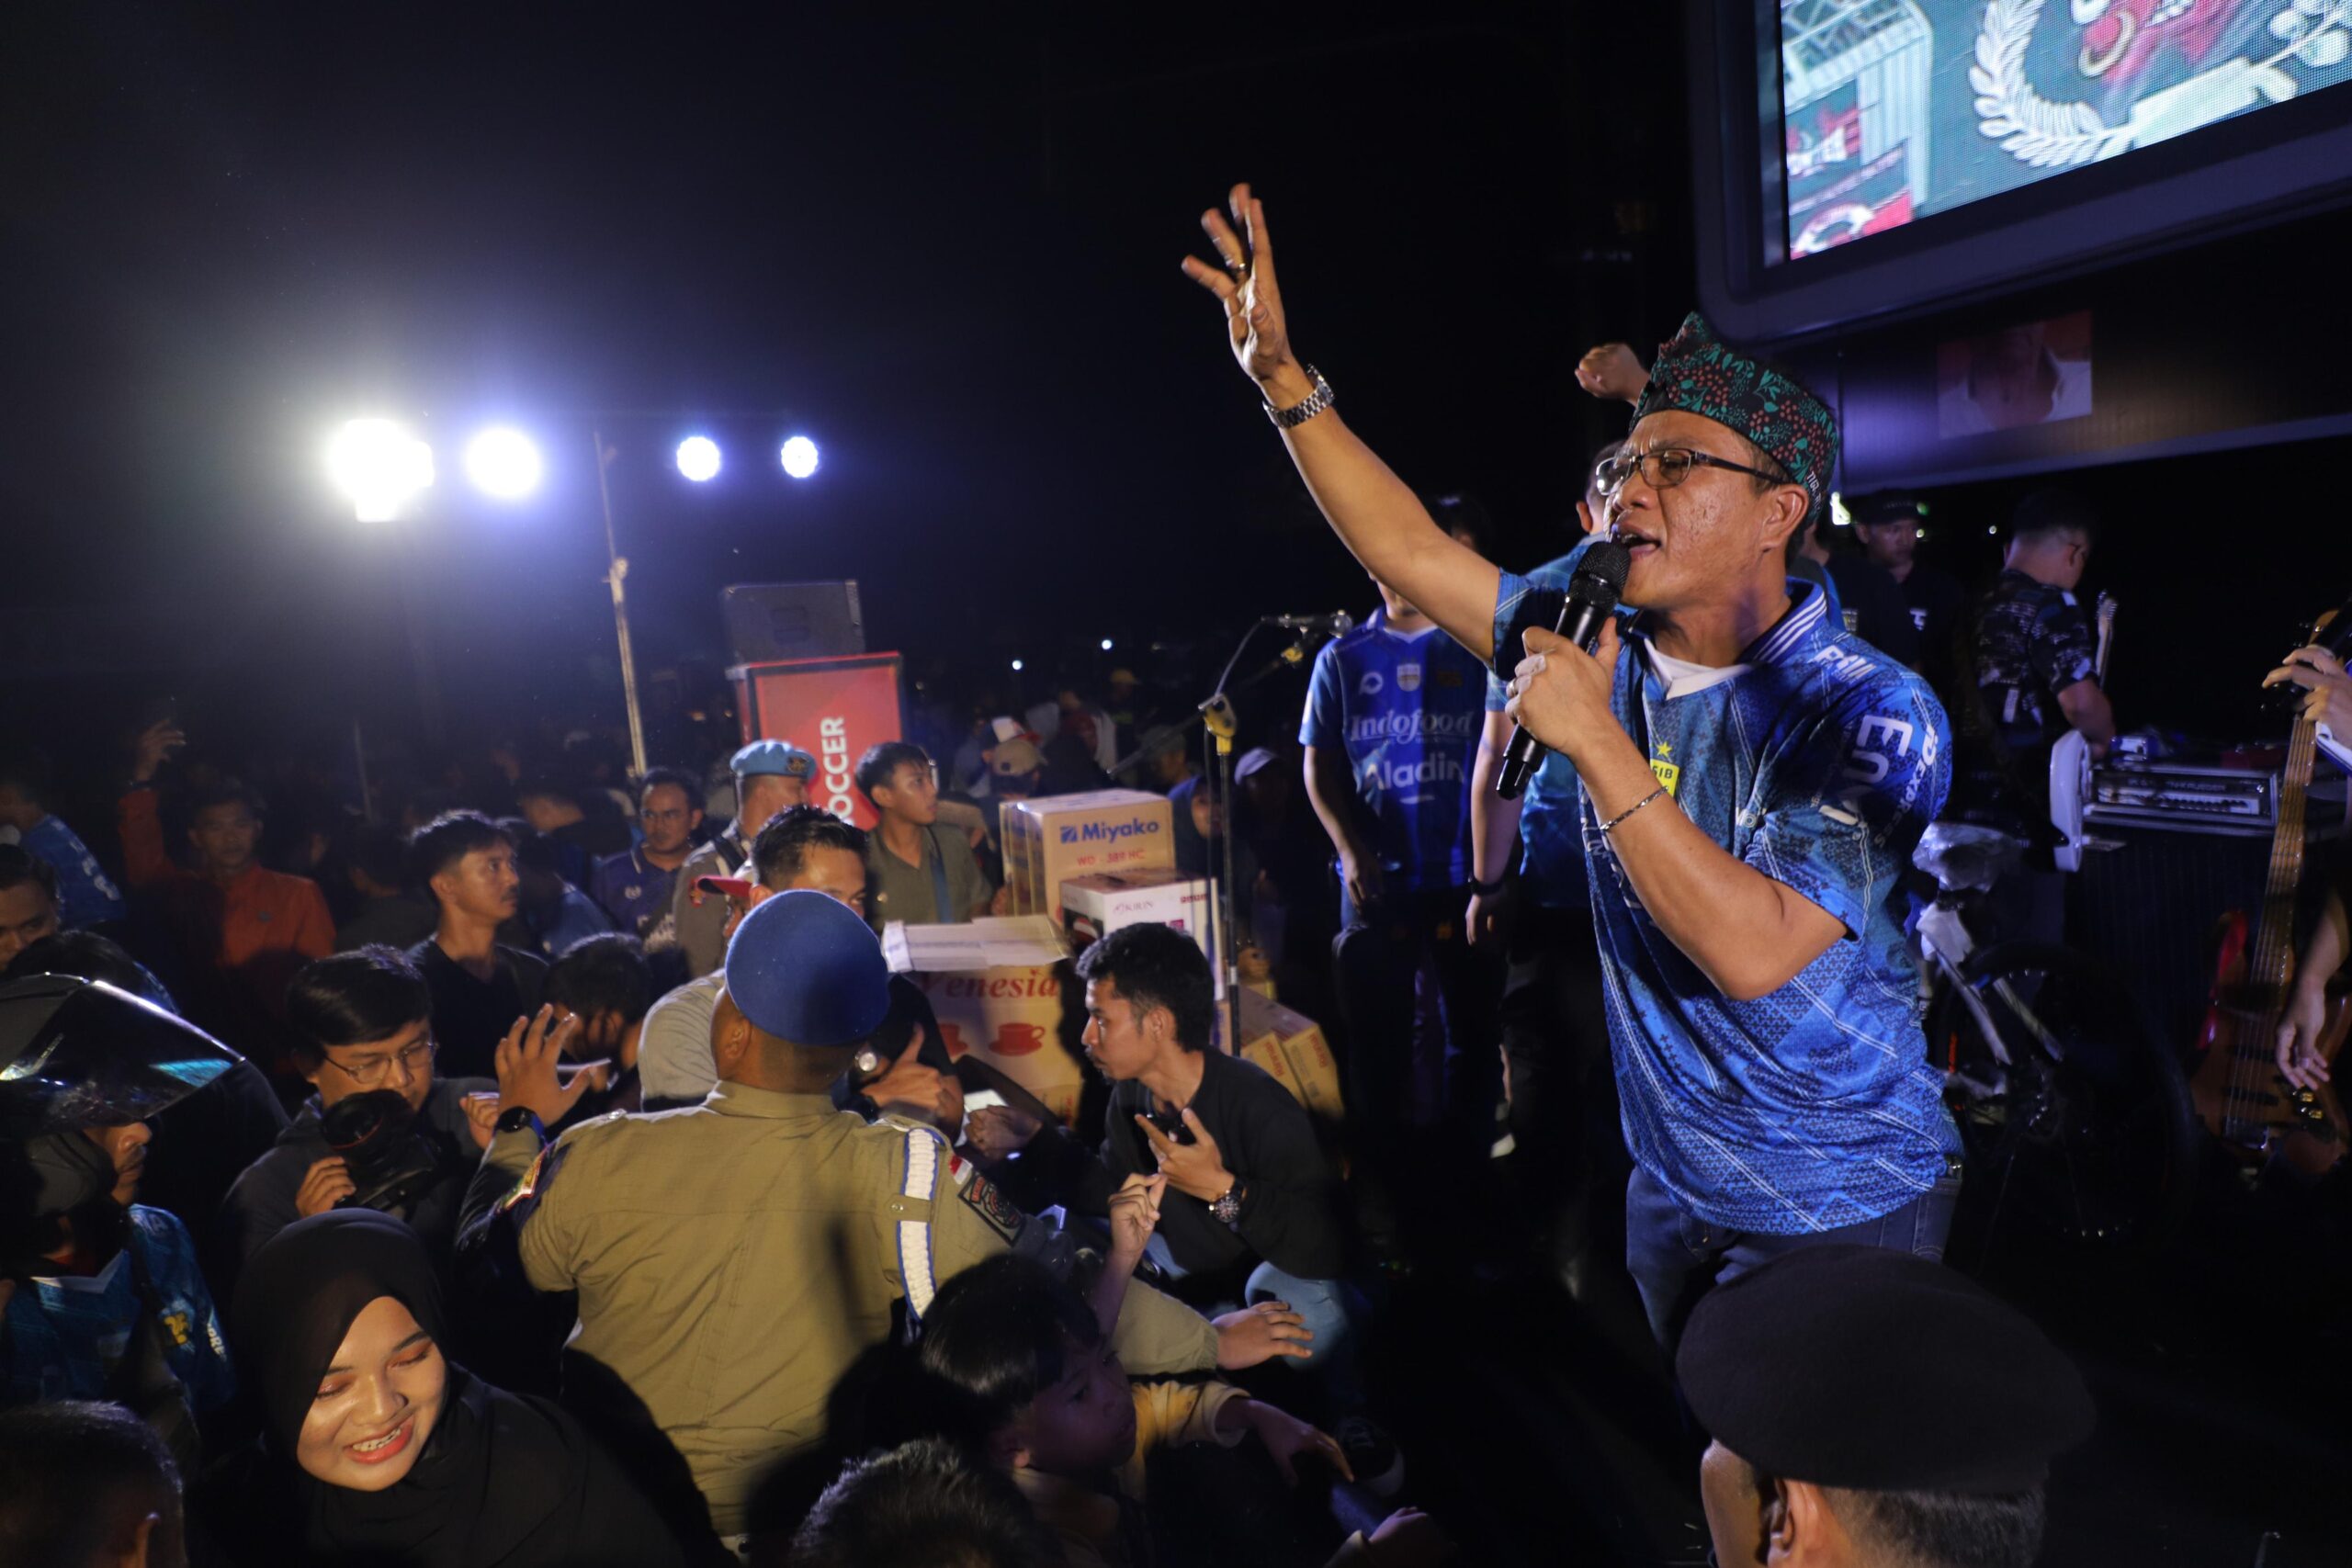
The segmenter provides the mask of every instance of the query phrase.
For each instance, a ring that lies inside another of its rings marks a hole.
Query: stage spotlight
[[[716,443],[707,436],[695,435],[684,439],[676,449],[676,467],[685,479],[698,483],[711,479],[720,471],[721,453]]]
[[[512,427],[496,427],[479,434],[467,447],[464,462],[468,478],[481,491],[499,500],[517,500],[531,493],[538,485],[543,470],[541,457],[528,436]]]
[[[347,422],[328,447],[327,465],[334,484],[354,502],[358,522],[391,522],[410,497],[433,484],[434,471],[430,448],[390,420],[363,419]]]
[[[1112,651],[1114,648],[1114,639],[1106,637],[1100,640],[1100,650],[1106,652]]]
[[[820,464],[820,453],[816,442],[804,435],[793,435],[784,443],[780,454],[782,465],[788,477],[797,479],[805,479],[817,473]]]
[[[1024,660],[1013,658],[1011,661],[1011,669],[1017,673],[1024,669]]]

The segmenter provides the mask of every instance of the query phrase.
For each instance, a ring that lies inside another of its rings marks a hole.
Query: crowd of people
[[[1917,505],[1884,495],[1831,515],[1836,421],[1805,389],[1689,321],[1651,364],[1612,344],[1578,367],[1589,392],[1634,403],[1631,430],[1584,465],[1578,538],[1525,575],[1493,563],[1492,527],[1466,496],[1415,493],[1347,430],[1329,384],[1292,352],[1261,205],[1243,189],[1204,223],[1218,258],[1186,269],[1224,306],[1232,348],[1379,607],[1320,651],[1298,726],[1242,751],[1227,803],[1195,765],[1190,730],[1126,670],[1020,713],[976,704],[968,733],[876,745],[854,770],[870,830],[812,805],[813,755],[781,737],[628,778],[599,748],[510,748],[355,808],[265,797],[166,716],[131,738],[110,833],[62,821],[37,738],[10,737],[0,761],[0,1095],[6,1257],[0,1293],[0,1562],[1074,1564],[1205,1561],[1426,1564],[1455,1554],[1445,1524],[1406,1506],[1415,1471],[1367,1352],[1391,1285],[1533,1270],[1583,1296],[1626,1289],[1679,1392],[1718,1560],[2025,1568],[2039,1548],[2048,1465],[2092,1427],[2083,1380],[2027,1319],[1940,1262],[1965,1162],[1924,1043],[1905,920],[1910,849],[1939,816],[1997,824],[2039,853],[2009,917],[2042,931],[2061,897],[2038,780],[2066,729],[2101,749],[2116,736],[2075,589],[2097,536],[2081,500],[2046,491],[2018,511],[2001,578],[1974,595],[1917,558]],[[1073,954],[1091,1090],[1071,1125],[971,1091],[923,991],[885,964],[881,931],[1003,911],[1002,807],[1114,781],[1167,795],[1181,870],[1235,880],[1240,975],[1325,1024],[1343,1067],[1347,1116],[1334,1127],[1216,1036],[1216,976],[1192,937],[1156,924],[1124,926]],[[1600,548],[1620,552],[1626,604],[1587,649],[1551,630]],[[2352,681],[2319,649],[2291,667],[2317,712],[2352,721]],[[1546,749],[1521,797],[1493,788],[1515,728]],[[2281,1048],[2301,1074],[2325,1072],[2307,1038]]]

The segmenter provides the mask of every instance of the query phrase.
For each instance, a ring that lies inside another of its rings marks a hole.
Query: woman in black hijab
[[[439,1292],[425,1250],[404,1224],[371,1210],[334,1210],[290,1224],[257,1251],[239,1281],[230,1328],[239,1364],[259,1398],[266,1428],[259,1453],[218,1489],[209,1523],[245,1561],[393,1568],[515,1568],[573,1563],[656,1568],[686,1562],[686,1554],[618,1466],[557,1405],[495,1389],[447,1360]]]

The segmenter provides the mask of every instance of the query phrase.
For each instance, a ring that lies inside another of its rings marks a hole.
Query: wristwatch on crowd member
[[[1224,1193],[1210,1202],[1209,1211],[1216,1219],[1229,1227],[1238,1224],[1246,1193],[1246,1186],[1237,1178],[1229,1185]]]
[[[543,1122],[537,1113],[526,1106],[517,1105],[511,1107],[500,1113],[493,1124],[493,1136],[528,1131],[543,1145],[546,1141],[546,1132]]]

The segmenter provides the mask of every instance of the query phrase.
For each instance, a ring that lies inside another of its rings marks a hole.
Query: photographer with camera
[[[438,1262],[447,1262],[465,1186],[486,1139],[493,1099],[469,1115],[469,1094],[494,1095],[496,1085],[488,1078],[435,1079],[431,991],[414,962],[394,949],[375,945],[311,962],[296,976],[286,998],[297,1067],[316,1091],[272,1147],[240,1175],[224,1201],[220,1230],[225,1256],[214,1260],[214,1276],[224,1291],[261,1245],[295,1220],[338,1207],[375,1208],[409,1222]]]
[[[229,1407],[236,1389],[213,1302],[187,1229],[169,1213],[135,1203],[150,1136],[145,1120],[220,1075],[237,1059],[208,1036],[112,986],[65,976],[41,976],[0,986],[0,1404],[103,1399],[126,1404],[154,1428],[186,1468],[201,1456],[200,1426]]]

